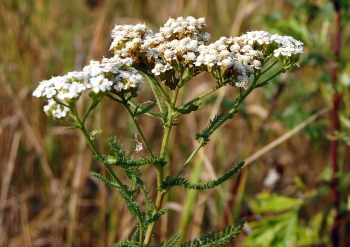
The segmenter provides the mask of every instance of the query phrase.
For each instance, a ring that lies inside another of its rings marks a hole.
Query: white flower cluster
[[[195,19],[194,17],[190,16],[185,19],[182,17],[177,18],[176,20],[171,18],[165,23],[163,27],[160,28],[160,34],[166,41],[170,41],[176,39],[180,40],[187,37],[193,40],[197,40],[201,42],[207,42],[210,38],[210,34],[202,30],[207,26],[204,18]]]
[[[207,26],[204,18],[187,17],[187,18],[180,17],[176,19],[170,18],[160,29],[158,33],[154,33],[143,24],[132,26],[116,26],[112,32],[113,42],[111,48],[118,56],[125,57],[132,57],[134,67],[142,66],[147,67],[155,76],[159,76],[163,80],[167,78],[167,74],[175,74],[185,67],[191,68],[195,71],[206,71],[220,74],[224,80],[232,78],[232,85],[247,88],[249,81],[249,77],[259,70],[264,59],[272,54],[280,61],[285,68],[289,66],[298,65],[297,61],[303,51],[303,43],[296,40],[288,36],[272,35],[264,31],[258,31],[248,32],[239,37],[231,38],[222,37],[217,41],[206,46],[211,36],[203,30]]]
[[[198,50],[199,46],[208,42],[210,38],[210,33],[204,32],[204,28],[207,26],[204,18],[194,19],[196,18],[190,16],[185,19],[182,17],[175,19],[170,18],[160,29],[159,33],[155,34],[156,39],[152,40],[152,36],[146,41],[153,47],[153,51],[159,54],[160,59],[158,59],[152,71],[155,75],[159,75],[174,67],[177,68],[180,63],[187,65],[192,65],[198,54]]]
[[[134,67],[141,66],[151,67],[152,73],[158,75],[172,69],[179,63],[183,62],[189,64],[195,61],[198,50],[198,46],[210,40],[210,34],[202,30],[207,26],[204,18],[195,19],[194,17],[188,17],[186,18],[180,17],[176,19],[171,18],[163,25],[158,33],[154,33],[142,23],[134,26],[128,25],[116,25],[112,32],[113,41],[110,49],[117,55],[121,57],[132,57]]]
[[[300,56],[303,52],[303,43],[297,40],[290,36],[283,36],[276,34],[272,35],[265,31],[251,31],[253,32],[248,32],[240,37],[239,38],[239,42],[246,44],[252,45],[253,49],[262,50],[266,56],[270,55],[273,52],[274,56],[280,60],[284,66],[293,65],[298,65],[298,61]]]
[[[221,76],[225,79],[230,78],[234,79],[235,86],[240,87],[248,88],[248,78],[257,70],[261,69],[261,61],[265,58],[261,51],[254,50],[251,46],[236,42],[234,38],[221,37],[218,41],[206,46],[202,44],[199,48],[199,53],[194,64],[195,66],[199,66],[202,70],[211,72],[220,71]]]
[[[103,95],[110,91],[119,92],[125,91],[138,93],[139,87],[144,81],[143,77],[138,72],[135,68],[131,67],[132,61],[130,58],[121,59],[121,58],[114,57],[110,59],[104,58],[101,62],[95,61],[91,61],[89,65],[84,68],[83,71],[70,72],[63,76],[54,77],[49,80],[41,81],[32,96],[41,97],[48,100],[48,104],[43,108],[46,114],[58,119],[66,117],[69,111],[68,107],[70,103],[77,101],[83,91],[88,90],[95,95]]]
[[[213,43],[208,44],[211,35],[203,31],[206,26],[204,18],[187,17],[187,18],[180,17],[176,19],[170,18],[156,34],[144,24],[130,25],[116,25],[111,34],[113,41],[109,49],[116,55],[110,59],[104,59],[100,62],[93,61],[80,72],[71,72],[61,77],[55,77],[49,80],[41,82],[32,95],[48,99],[48,105],[44,107],[44,111],[55,118],[62,118],[66,116],[69,110],[69,104],[76,101],[84,90],[89,90],[92,95],[103,95],[110,91],[117,93],[130,92],[134,95],[139,91],[139,87],[143,82],[143,78],[138,71],[157,76],[168,86],[173,89],[179,81],[175,79],[186,69],[186,82],[193,76],[203,71],[211,73],[218,79],[237,87],[242,87],[246,89],[249,87],[249,77],[253,75],[260,70],[265,59],[274,56],[280,61],[285,70],[297,64],[303,49],[303,43],[289,36],[272,35],[264,31],[258,31],[248,32],[239,37],[231,38],[223,37]]]
[[[144,45],[145,39],[150,36],[152,36],[155,34],[144,24],[139,24],[135,25],[116,25],[112,32],[111,37],[114,39],[109,49],[114,52],[115,55],[122,58],[130,58],[137,61],[139,56],[140,52],[143,52],[142,47],[146,47]]]

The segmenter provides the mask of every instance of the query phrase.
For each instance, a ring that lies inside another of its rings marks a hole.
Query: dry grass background
[[[263,29],[260,17],[278,10],[283,15],[289,15],[292,7],[287,1],[242,0],[238,1],[213,0],[170,0],[166,1],[146,0],[63,1],[40,0],[14,0],[0,2],[0,120],[0,246],[110,246],[118,240],[126,240],[136,223],[131,217],[117,194],[89,175],[90,170],[105,173],[97,163],[92,161],[92,154],[81,134],[73,130],[65,130],[63,126],[47,118],[42,111],[43,102],[30,96],[39,81],[74,70],[79,70],[92,59],[97,60],[111,55],[108,51],[111,40],[109,34],[115,24],[133,24],[144,22],[155,30],[170,17],[186,16],[205,17],[213,40],[223,36],[234,36],[246,31]],[[181,230],[185,230],[184,239],[194,238],[200,234],[233,222],[233,217],[222,218],[229,197],[231,187],[237,187],[236,204],[231,209],[238,217],[241,211],[239,197],[250,197],[262,190],[262,182],[270,165],[279,162],[284,168],[283,179],[276,192],[287,195],[293,194],[290,184],[295,175],[301,177],[308,186],[314,186],[318,175],[328,163],[328,143],[324,138],[315,143],[302,129],[297,135],[285,141],[253,162],[240,176],[239,184],[237,176],[221,187],[206,193],[192,191],[187,193],[181,188],[172,191],[166,199],[169,212],[157,225],[157,239],[163,239]],[[257,90],[250,95],[243,111],[230,122],[225,124],[195,161],[185,176],[193,180],[206,181],[222,174],[239,161],[244,159],[291,129],[284,122],[270,116],[276,112],[284,112],[290,102],[298,99],[297,93],[286,89],[275,109],[271,109],[271,102],[278,89],[277,85],[271,85],[266,88]],[[234,88],[227,88],[217,94],[212,103],[192,116],[184,116],[172,139],[172,166],[168,171],[173,174],[192,148],[194,141],[194,134],[204,127],[224,96],[229,98],[234,92]],[[115,135],[123,141],[126,149],[132,152],[135,144],[132,140],[135,132],[123,110],[105,100],[94,113],[89,122],[90,129],[103,129],[103,133],[96,138],[102,153],[108,153],[107,138]],[[141,126],[154,147],[158,147],[162,129],[160,123],[144,117]],[[201,75],[192,82],[182,97],[187,100],[206,90],[213,82],[206,75]],[[325,104],[319,94],[304,106],[306,110],[323,108]],[[151,188],[155,189],[155,170],[144,168],[144,180]],[[151,94],[147,91],[139,97],[140,102],[149,100]],[[310,71],[301,69],[298,73],[311,80]]]

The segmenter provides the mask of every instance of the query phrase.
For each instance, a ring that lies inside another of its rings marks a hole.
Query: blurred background
[[[253,91],[235,117],[220,128],[183,176],[194,182],[205,182],[217,178],[242,160],[249,160],[249,165],[225,184],[206,193],[194,191],[187,192],[181,188],[172,189],[165,199],[168,212],[157,224],[156,244],[178,232],[183,232],[181,242],[216,229],[220,229],[244,217],[248,222],[244,230],[230,246],[329,246],[337,241],[338,246],[350,246],[350,174],[350,122],[349,118],[350,50],[349,5],[348,1],[304,0],[239,0],[235,1],[223,0],[79,0],[75,1],[29,0],[7,0],[0,3],[0,246],[111,246],[118,241],[128,240],[137,222],[130,216],[118,194],[92,177],[89,172],[94,171],[107,175],[98,163],[92,160],[92,154],[82,135],[77,130],[64,130],[65,126],[47,118],[42,109],[45,102],[31,96],[39,81],[75,70],[80,70],[91,61],[113,56],[108,50],[111,42],[110,33],[115,24],[130,24],[145,23],[156,32],[168,19],[183,16],[205,17],[212,42],[223,36],[238,36],[248,31],[259,30],[291,36],[305,43],[305,52],[300,61],[301,66],[276,78],[266,87]],[[195,145],[194,135],[206,126],[211,116],[219,110],[229,109],[236,93],[235,88],[225,88],[205,101],[202,108],[194,114],[182,116],[171,140],[171,166],[167,172],[174,175]],[[88,128],[104,130],[95,139],[104,154],[110,153],[106,139],[114,136],[123,141],[124,147],[132,154],[135,147],[134,136],[136,132],[123,109],[105,99],[88,121]],[[215,84],[209,76],[202,74],[194,79],[181,97],[187,101]],[[161,123],[143,116],[141,125],[153,147],[158,148],[162,131]],[[154,191],[156,187],[155,170],[144,167],[143,180]],[[141,103],[152,99],[150,91],[146,90],[138,99]],[[283,139],[277,139],[287,133],[291,134]]]

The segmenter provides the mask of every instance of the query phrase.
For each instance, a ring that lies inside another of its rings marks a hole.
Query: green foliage
[[[230,178],[240,170],[244,165],[244,161],[238,163],[235,167],[231,169],[222,176],[220,177],[216,180],[207,182],[208,183],[200,184],[194,184],[190,183],[187,179],[183,178],[174,178],[172,179],[168,176],[165,178],[162,184],[162,188],[165,189],[169,188],[173,186],[180,186],[184,188],[198,190],[204,190],[208,189],[213,188],[221,184]]]
[[[143,183],[141,179],[141,173],[138,167],[136,167],[130,166],[132,167],[127,167],[123,169],[123,170],[125,174],[128,178],[130,182],[130,187],[134,190],[135,190],[143,186]]]
[[[324,220],[329,221],[330,219],[329,213],[323,214],[325,215],[320,214],[316,217],[312,219],[308,227],[304,222],[299,219],[300,210],[308,200],[303,201],[297,198],[293,198],[271,194],[262,193],[255,199],[249,200],[249,204],[253,212],[256,213],[263,214],[260,221],[249,222],[249,226],[252,228],[252,232],[246,237],[245,246],[259,246],[263,247],[274,246],[278,247],[298,245],[299,246],[304,244],[309,245],[320,243],[321,239],[319,235],[320,230],[324,227]],[[323,238],[322,241],[327,242],[327,238]],[[315,197],[311,193],[310,197]]]
[[[133,194],[136,192],[131,190],[126,191],[119,185],[109,180],[100,174],[92,172],[91,171],[91,175],[92,175],[108,185],[113,187],[116,188],[120,196],[123,198],[127,205],[127,207],[132,216],[134,216],[140,219],[142,218],[142,214],[139,206],[137,202],[133,199]]]
[[[148,220],[148,223],[151,223],[156,221],[159,220],[160,217],[168,211],[166,209],[162,209],[160,210],[155,214]]]
[[[208,125],[202,132],[203,133],[198,133],[195,135],[195,139],[197,140],[201,138],[204,140],[204,144],[205,143],[209,142],[209,137],[222,123],[223,118],[224,120],[225,113],[221,112],[221,113],[216,114],[214,118],[210,120],[209,124]]]
[[[194,100],[196,101],[190,102],[192,103],[184,107],[176,108],[174,109],[178,112],[182,114],[189,114],[194,111],[197,111],[201,105],[203,103],[199,100]]]
[[[344,27],[349,23],[350,19],[350,2],[347,0],[340,0],[340,5],[341,21],[341,26]]]
[[[260,222],[256,222],[249,224],[253,229],[253,231],[248,237],[246,241],[246,246],[277,246],[275,247],[284,246],[293,246],[297,238],[297,228],[301,226],[298,225],[298,215],[297,210],[293,210],[283,214],[276,216],[277,215],[266,217]],[[304,227],[303,230],[307,230]]]
[[[274,194],[260,193],[257,199],[250,200],[249,202],[250,206],[254,212],[260,213],[269,212],[276,212],[274,213],[290,210],[299,209],[302,203],[302,200],[298,198],[293,198],[282,196],[281,196]]]
[[[181,235],[181,233],[177,233],[165,242],[163,242],[158,246],[161,247],[171,247],[175,246],[176,243],[179,239]]]
[[[144,106],[144,105],[138,103],[134,98],[130,98],[128,101],[128,105],[129,104],[134,108],[134,112],[133,113],[135,117],[139,116],[143,114],[149,115],[154,117],[162,119],[162,114],[158,112],[155,112],[151,111],[156,105],[156,101],[151,102],[148,106]]]
[[[205,235],[202,236],[196,239],[188,241],[182,244],[181,243],[181,247],[209,247],[220,246],[229,243],[232,239],[236,237],[245,224],[245,220],[241,220],[233,226],[229,226],[225,228],[221,231],[214,231]]]
[[[349,146],[350,144],[350,118],[349,120],[350,109],[349,104],[344,103],[344,108],[342,111],[339,115],[339,119],[341,127],[341,131],[334,133],[331,135],[327,135],[327,138],[331,140],[338,140],[345,144]],[[344,102],[350,102],[350,63],[346,63],[343,70],[340,72],[339,77],[339,82],[340,82],[337,86],[337,91],[342,94]],[[328,97],[330,101],[335,92],[328,94]]]
[[[138,242],[134,241],[127,241],[123,242],[119,242],[113,245],[113,247],[140,247],[140,244]]]
[[[121,188],[120,185],[115,182],[109,180],[100,174],[99,173],[91,172],[90,173],[91,175],[97,178],[108,185],[109,186],[110,186],[118,190],[122,189]],[[133,193],[133,191],[128,191],[131,193]]]
[[[131,237],[131,240],[129,241],[137,241],[137,240],[139,237],[140,232],[140,228],[136,228]]]
[[[145,213],[146,218],[144,222],[147,224],[151,222],[151,220],[154,216],[153,217],[153,212],[155,208],[155,206],[149,194],[148,190],[145,186],[141,186],[140,189],[141,193],[142,193],[146,203],[147,209]]]
[[[140,103],[139,106],[138,104],[134,111],[134,116],[139,116],[139,115],[147,113],[156,106],[156,101],[153,102],[146,107],[142,108],[141,107]]]
[[[109,139],[108,142],[110,146],[111,150],[115,155],[115,156],[106,155],[102,156],[102,159],[98,159],[96,156],[96,158],[99,162],[107,164],[112,165],[120,166],[124,168],[129,168],[130,166],[134,166],[136,167],[145,165],[149,164],[153,164],[157,166],[161,166],[161,167],[165,166],[167,162],[162,158],[153,154],[153,156],[151,157],[147,157],[135,159],[130,155],[127,155],[123,149],[123,145],[119,143],[115,137]]]

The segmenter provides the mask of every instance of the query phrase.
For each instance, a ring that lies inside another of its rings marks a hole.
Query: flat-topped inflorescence
[[[251,31],[253,32],[248,32],[237,38],[236,37],[236,42],[252,45],[253,49],[258,50],[263,52],[265,56],[269,56],[272,54],[281,62],[284,67],[299,66],[298,62],[301,54],[303,53],[303,43],[297,40],[290,36],[283,36],[276,34],[270,34],[265,31]]]
[[[48,101],[48,105],[44,106],[44,111],[49,116],[58,119],[66,117],[69,111],[69,106],[77,101],[83,91],[89,90],[90,96],[93,97],[102,97],[109,92],[122,93],[126,93],[130,92],[136,95],[140,90],[140,85],[144,82],[144,78],[140,75],[136,69],[129,66],[132,64],[132,60],[128,58],[123,59],[118,57],[113,57],[109,59],[105,58],[100,62],[93,61],[81,71],[70,72],[63,76],[59,76],[40,82],[33,94],[36,97],[42,97]]]
[[[256,71],[261,69],[261,63],[265,58],[262,52],[255,50],[249,45],[234,42],[234,38],[221,37],[219,40],[206,46],[202,44],[199,48],[199,53],[193,65],[200,67],[202,71],[207,71],[213,74],[216,78],[220,78],[223,80],[229,80],[229,84],[239,87],[243,87],[247,89],[248,85],[248,78],[256,72]]]
[[[135,25],[116,25],[112,31],[111,36],[113,39],[110,49],[117,57],[124,58],[131,58],[134,65],[140,63],[141,53],[147,52],[144,43],[146,38],[150,36],[152,37],[154,34],[151,29],[144,24],[139,24]]]
[[[83,91],[89,90],[91,97],[102,97],[109,92],[117,93],[130,93],[135,97],[140,90],[140,86],[144,80],[139,71],[159,79],[169,88],[174,89],[181,81],[181,87],[193,77],[204,71],[211,73],[217,82],[247,89],[249,85],[249,78],[255,75],[262,67],[268,59],[275,58],[280,62],[285,70],[295,66],[299,66],[298,61],[303,50],[303,43],[289,36],[272,35],[265,31],[256,31],[248,32],[238,37],[230,38],[222,37],[213,43],[209,44],[210,34],[204,31],[206,24],[204,18],[187,17],[187,18],[180,17],[176,19],[170,18],[156,34],[144,24],[130,25],[116,25],[111,34],[113,41],[109,49],[116,55],[108,59],[104,58],[101,62],[93,61],[80,72],[70,72],[63,76],[54,77],[49,80],[42,81],[34,92],[32,96],[41,97],[49,101],[44,110],[48,115],[58,119],[66,116],[69,111],[70,104],[75,103]]]

